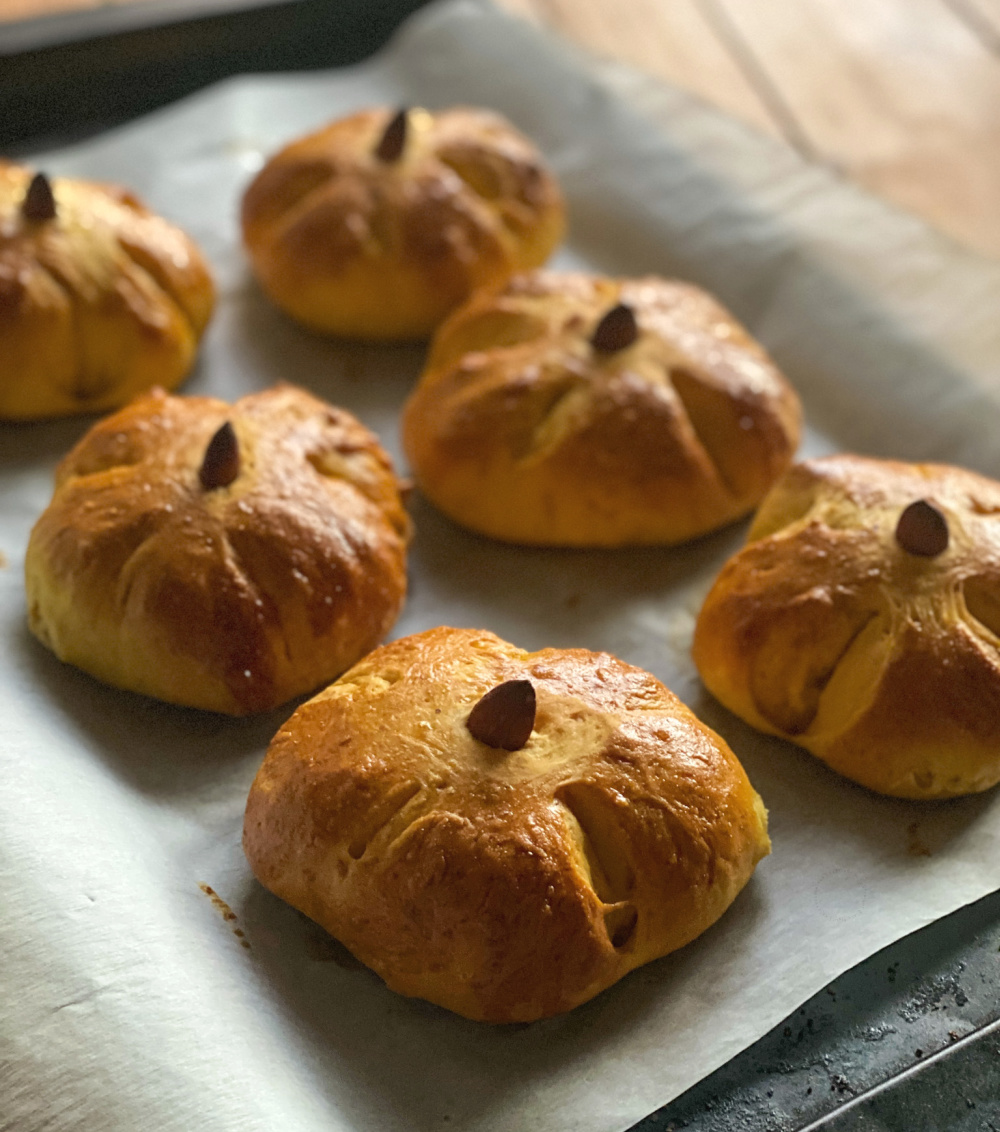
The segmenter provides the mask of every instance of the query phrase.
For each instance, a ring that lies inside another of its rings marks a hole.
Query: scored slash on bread
[[[597,994],[636,967],[686,944],[722,915],[769,849],[764,808],[732,751],[653,676],[606,654],[579,649],[526,652],[484,631],[437,628],[381,646],[295,713],[274,739],[250,792],[244,824],[244,849],[260,883],[326,928],[398,992],[427,999],[473,1019],[497,1022],[528,1021],[570,1009]]]
[[[695,627],[693,655],[706,686],[725,705],[753,726],[799,744],[851,779],[879,792],[910,798],[945,797],[986,790],[1000,780],[1000,483],[955,467],[868,459],[849,455],[809,461],[793,468],[766,498],[749,533],[747,546],[726,564],[707,597]]]
[[[501,292],[480,293],[452,315],[435,336],[424,374],[403,410],[403,441],[415,478],[425,495],[456,522],[496,538],[527,544],[588,547],[678,543],[702,535],[750,511],[789,464],[799,440],[800,408],[796,395],[765,353],[715,300],[691,284],[654,278],[618,280],[575,273],[538,272],[516,276]]]
[[[173,389],[187,374],[214,304],[214,288],[207,264],[195,244],[180,230],[147,210],[130,192],[116,186],[47,176],[0,160],[0,419],[30,419],[104,411],[120,406],[155,385]]]
[[[310,329],[341,336],[380,339],[423,338],[478,287],[499,286],[515,272],[542,264],[560,241],[565,225],[561,192],[535,146],[497,113],[476,108],[455,108],[432,113],[419,107],[395,112],[385,109],[361,111],[292,142],[269,160],[246,191],[242,206],[243,237],[258,282],[273,302]]]
[[[156,390],[94,426],[60,464],[54,497],[32,532],[25,561],[30,630],[62,659],[114,685],[184,705],[235,714],[269,710],[332,679],[380,641],[396,619],[406,592],[405,561],[410,528],[391,463],[374,436],[351,415],[291,386],[282,385],[229,404],[210,397],[180,398]]]

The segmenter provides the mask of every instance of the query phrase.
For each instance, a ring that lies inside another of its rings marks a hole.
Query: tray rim
[[[0,56],[12,56],[132,33],[156,30],[167,26],[240,15],[263,9],[288,9],[305,4],[310,0],[129,0],[110,3],[106,1],[92,7],[63,11],[41,16],[0,22]]]

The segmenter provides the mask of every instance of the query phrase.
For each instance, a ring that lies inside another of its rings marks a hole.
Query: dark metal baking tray
[[[755,1044],[679,1098],[634,1126],[633,1132],[924,1132],[1000,1132],[1000,896],[998,892],[881,951],[837,980]],[[0,151],[25,154],[97,133],[236,73],[341,67],[373,53],[421,0],[147,0],[135,3],[0,26]]]
[[[85,137],[149,111],[225,77],[239,73],[327,68],[353,63],[377,50],[406,15],[423,5],[422,0],[139,0],[133,3],[14,23],[0,23],[0,153],[25,153]]]
[[[1000,893],[994,893],[875,954],[821,991],[759,1041],[676,1100],[634,1127],[635,1132],[887,1132],[1000,1132]]]

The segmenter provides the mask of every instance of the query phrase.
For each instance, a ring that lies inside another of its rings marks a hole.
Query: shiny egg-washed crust
[[[691,284],[654,278],[620,280],[573,273],[536,272],[515,277],[502,293],[477,295],[447,321],[436,335],[425,371],[404,410],[402,439],[422,492],[456,522],[502,540],[540,545],[601,546],[679,543],[710,531],[748,512],[790,463],[799,439],[800,409],[796,395],[758,344],[713,298]],[[610,354],[592,347],[590,339],[603,316],[620,302],[633,308],[639,332],[635,343]]]
[[[183,232],[143,207],[131,193],[116,186],[59,178],[51,181],[57,214],[52,220],[27,220],[22,214],[22,205],[33,171],[0,160],[0,419],[32,419],[113,410],[156,385],[173,389],[189,371],[214,302],[214,286],[201,252]]]
[[[947,797],[985,790],[1000,780],[1000,484],[960,468],[839,456],[806,462],[793,468],[767,497],[750,532],[748,545],[724,567],[700,611],[694,638],[694,658],[705,684],[722,703],[755,727],[798,743],[845,776],[881,793],[914,799]],[[923,498],[944,514],[950,533],[949,548],[935,557],[916,556],[899,547],[894,532],[903,508]]]
[[[408,113],[408,134],[402,155],[395,161],[383,161],[373,152],[394,112],[382,109],[365,111],[337,121],[285,147],[266,164],[244,195],[242,215],[244,240],[261,287],[278,306],[313,330],[350,337],[396,339],[426,337],[475,287],[500,285],[516,271],[542,264],[560,241],[565,227],[561,193],[535,147],[498,114],[478,109],[457,108],[433,114],[417,108]]]
[[[406,594],[405,556],[409,527],[388,455],[354,417],[284,384],[230,404],[206,397],[176,398],[156,390],[94,426],[59,466],[54,498],[32,531],[25,562],[30,629],[56,655],[110,684],[183,705],[236,714],[269,710],[334,678],[377,644],[394,622]],[[198,476],[209,439],[228,420],[234,428],[243,466],[232,484],[206,491]]]
[[[576,650],[525,652],[484,631],[438,628],[380,647],[294,714],[274,739],[249,795],[243,845],[255,875],[267,888],[321,924],[400,993],[430,1000],[472,1019],[494,1022],[528,1021],[565,1011],[590,999],[634,968],[687,944],[723,914],[769,849],[765,809],[731,750],[654,677],[607,654]],[[530,680],[538,697],[534,729],[524,748],[511,752],[483,745],[465,727],[471,709],[486,692],[508,680]]]

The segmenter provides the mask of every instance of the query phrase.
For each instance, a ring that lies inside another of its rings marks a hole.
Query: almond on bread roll
[[[436,335],[422,378],[404,408],[403,443],[420,491],[457,523],[499,539],[526,544],[590,547],[680,543],[711,531],[750,511],[790,463],[800,436],[799,399],[760,346],[712,297],[690,284],[651,277],[633,280],[546,271],[517,276],[503,291],[478,294],[448,320]]]
[[[245,193],[242,209],[243,236],[256,277],[270,299],[294,318],[314,330],[347,337],[398,339],[425,337],[477,287],[502,285],[515,271],[543,264],[563,236],[564,210],[561,192],[535,146],[497,113],[477,108],[455,108],[434,112],[413,108],[363,110],[290,143],[269,160]]]
[[[693,654],[704,683],[724,705],[758,729],[796,742],[848,778],[881,793],[915,799],[942,798],[985,790],[1000,781],[1000,483],[955,467],[887,461],[844,455],[804,462],[790,470],[765,500],[749,533],[747,546],[726,564],[705,601],[696,625]]]
[[[120,406],[154,386],[173,388],[187,375],[214,304],[214,286],[206,263],[195,243],[174,225],[148,211],[134,195],[121,187],[65,178],[50,179],[21,166],[0,160],[0,419],[31,419],[106,411]]]
[[[494,1022],[529,1021],[562,1012],[588,1000],[635,968],[687,944],[723,914],[769,849],[764,808],[732,751],[653,676],[606,653],[553,649],[528,653],[484,631],[437,628],[382,646],[296,711],[274,739],[248,797],[244,829],[244,850],[260,883],[323,926],[399,993],[424,998],[472,1019]]]
[[[406,593],[406,550],[410,529],[390,460],[373,435],[351,415],[287,384],[242,398],[233,405],[209,397],[172,397],[157,389],[94,426],[59,465],[54,498],[32,531],[25,561],[29,627],[56,655],[108,683],[174,703],[233,714],[265,711],[331,680],[378,643],[396,619]]]

